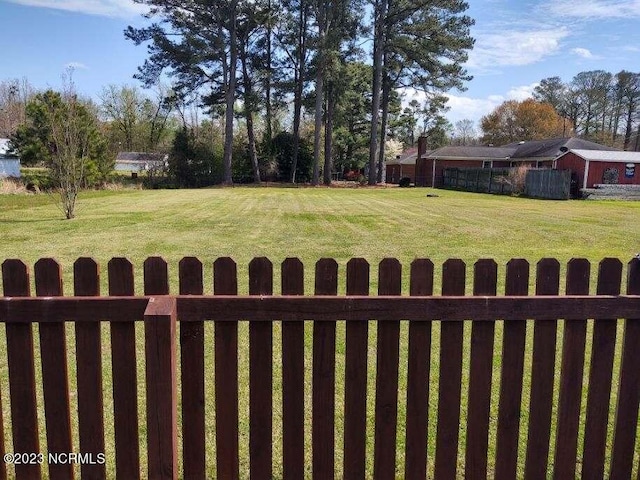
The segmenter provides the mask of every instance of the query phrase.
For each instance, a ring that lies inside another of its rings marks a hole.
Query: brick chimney
[[[424,157],[427,151],[427,137],[421,135],[418,139],[418,157],[416,158],[420,158]]]

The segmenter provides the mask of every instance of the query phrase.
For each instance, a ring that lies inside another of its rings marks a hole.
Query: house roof
[[[515,146],[516,149],[512,157],[513,159],[524,158],[556,158],[571,149],[610,151],[616,151],[616,149],[578,138],[571,137],[569,138],[559,138],[531,141],[522,142],[515,144],[510,144],[510,146]]]
[[[640,152],[626,151],[602,151],[579,149],[572,149],[560,156],[563,156],[570,152],[575,154],[587,160],[592,161],[620,162],[621,163],[640,163]]]
[[[119,152],[116,158],[116,162],[121,163],[127,163],[131,164],[135,163],[164,162],[168,159],[168,155],[161,153],[132,152]]]
[[[475,160],[501,160],[524,161],[530,159],[555,159],[570,150],[599,151],[616,152],[616,149],[585,140],[571,137],[572,138],[559,138],[511,143],[500,147],[474,146],[451,146],[443,147],[431,153],[427,158],[444,159]]]
[[[497,147],[475,146],[445,146],[434,151],[429,155],[427,155],[428,158],[445,159],[461,159],[478,160],[501,159],[509,159],[517,149],[513,147]]]
[[[404,151],[400,154],[399,158],[395,158],[386,162],[387,165],[415,165],[418,153],[418,147],[414,147]]]
[[[8,151],[9,153],[10,148],[9,146],[10,140],[5,138],[0,138],[0,158],[12,158],[16,159],[18,158],[14,155],[9,155]]]

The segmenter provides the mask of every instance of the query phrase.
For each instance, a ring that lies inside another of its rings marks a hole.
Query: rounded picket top
[[[271,295],[273,292],[273,264],[267,257],[255,257],[250,262],[248,267],[249,273],[249,294],[254,295]]]
[[[497,272],[498,266],[494,259],[478,259],[474,265],[474,280],[473,291],[474,295],[484,296],[482,295],[493,296],[497,294]]]
[[[590,274],[591,268],[590,262],[584,258],[572,258],[567,264],[566,287],[566,295],[588,295],[589,293]]]
[[[284,295],[304,295],[304,266],[301,260],[296,257],[288,257],[281,264],[281,293]]]
[[[346,295],[369,295],[370,269],[370,264],[365,258],[352,258],[347,262],[346,269]]]
[[[62,273],[60,264],[54,258],[41,258],[34,264],[34,272],[36,287],[36,296],[59,296],[63,294]]]
[[[466,264],[462,259],[447,259],[443,264],[442,271],[442,295],[454,295],[456,296],[465,294],[466,270]]]
[[[430,259],[422,258],[420,259],[415,259],[411,262],[410,269],[410,295],[415,296],[428,296],[433,295],[433,286],[434,264]]]
[[[505,285],[505,295],[510,296],[526,296],[529,292],[529,286],[530,264],[526,259],[514,258],[508,261],[507,263]]]
[[[616,258],[605,258],[600,261],[598,269],[598,276],[597,295],[619,295],[621,290],[622,274],[623,266],[621,261]]]
[[[100,294],[100,284],[99,265],[92,257],[79,257],[74,263],[74,295],[79,296],[96,296]]]
[[[336,260],[332,258],[320,258],[315,265],[315,295],[337,295],[338,275],[338,265]]]
[[[214,273],[214,295],[237,295],[237,264],[231,257],[220,257],[215,260],[213,265]]]
[[[559,291],[560,268],[560,264],[558,260],[554,258],[543,258],[536,264],[536,295],[557,295]]]
[[[184,257],[179,262],[179,293],[182,295],[202,295],[204,290],[203,283],[203,264],[197,257]]]
[[[400,295],[402,288],[402,266],[398,259],[394,258],[385,258],[379,263],[378,280],[378,291],[379,295]]]
[[[30,282],[29,269],[28,265],[19,259],[7,259],[2,264],[2,274],[3,292],[4,296],[30,296]]]
[[[146,258],[143,265],[144,277],[144,291],[145,295],[165,295],[169,294],[168,269],[167,262],[162,257],[156,256]]]
[[[132,263],[125,257],[114,257],[107,264],[108,272],[109,295],[116,296],[129,296],[134,295],[134,268]]]
[[[627,268],[627,294],[632,295],[640,295],[640,253],[638,256],[634,258],[628,263]]]

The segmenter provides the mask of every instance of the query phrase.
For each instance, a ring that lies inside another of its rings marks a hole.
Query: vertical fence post
[[[426,478],[427,458],[429,387],[432,321],[428,318],[410,322],[409,328],[407,382],[406,432],[405,463],[405,480],[417,480]],[[416,259],[411,263],[410,280],[410,296],[431,296],[433,292],[433,263],[427,259]]]
[[[368,318],[364,318],[349,322],[346,326],[345,390],[344,452],[344,480],[365,479],[366,449],[366,414],[367,392],[367,356],[368,334]],[[370,267],[368,262],[362,258],[353,258],[347,263],[346,274],[346,295],[361,295],[365,296],[369,294],[369,283]]]
[[[460,410],[463,352],[463,322],[442,319],[441,326],[438,414],[435,465],[435,473],[434,477],[440,480],[453,480],[457,478],[457,461],[459,437]],[[443,264],[442,296],[465,295],[465,263],[459,259],[449,259]]]
[[[397,424],[398,396],[399,346],[400,321],[395,319],[378,318],[378,334],[376,380],[374,466],[374,477],[378,480],[395,478]],[[380,262],[379,269],[379,295],[401,295],[401,264],[397,259],[387,258]]]
[[[465,465],[465,479],[487,479],[487,459],[493,359],[495,320],[486,321],[476,321],[472,322],[471,347],[466,444]],[[478,296],[495,296],[497,292],[497,263],[489,258],[477,262],[474,266],[474,285],[473,295]]]
[[[314,321],[313,329],[312,429],[312,474],[314,480],[326,480],[334,478],[335,436],[334,432],[335,418],[335,343],[336,321]],[[315,280],[315,295],[337,295],[337,277],[338,265],[334,259],[321,259],[316,263]]]
[[[78,411],[80,450],[82,454],[91,453],[95,459],[98,454],[105,452],[102,378],[102,355],[101,326],[97,311],[95,320],[90,322],[75,322],[77,371]],[[79,258],[74,264],[74,295],[79,296],[100,296],[100,286],[99,265],[91,258]],[[104,463],[94,463],[88,462],[81,465],[81,478],[100,479],[106,478],[106,469]]]
[[[249,435],[250,461],[250,474],[252,480],[264,479],[268,480],[272,479],[272,429],[273,393],[273,329],[271,321],[250,321],[249,329],[250,417],[250,431]],[[273,295],[273,267],[271,261],[264,257],[252,259],[249,265],[249,295]]]
[[[113,399],[116,466],[116,478],[136,479],[140,478],[140,458],[138,423],[136,354],[135,321],[115,321],[110,324],[113,379]],[[113,296],[134,296],[134,279],[133,266],[127,258],[113,258],[108,262],[109,294]]]
[[[176,299],[171,297],[151,297],[144,314],[145,332],[146,381],[147,403],[148,478],[155,480],[174,480],[178,479],[177,450],[177,393],[176,370]]]
[[[32,323],[7,323],[6,328],[10,396],[13,445],[14,452],[40,452],[40,447],[38,433],[38,426],[35,377],[33,330]],[[3,292],[4,296],[19,297],[30,295],[30,286],[28,268],[21,260],[5,260],[2,265]],[[34,464],[15,464],[16,479],[41,479],[41,468],[39,464]]]
[[[586,319],[565,319],[563,335],[562,366],[561,365],[560,385],[554,467],[554,479],[559,480],[570,478],[575,478],[577,446],[584,366],[586,335]],[[590,263],[585,259],[572,259],[568,265],[567,272],[566,291],[567,295],[589,295]]]
[[[282,407],[283,419],[283,476],[285,480],[297,480],[304,477],[304,323],[300,321],[282,321],[282,377],[283,403]],[[304,268],[302,262],[297,258],[288,258],[283,261],[281,268],[281,290],[283,295],[304,295]]]
[[[180,330],[182,409],[183,457],[183,467],[184,477],[193,480],[206,478],[205,453],[205,395],[204,338],[204,321],[199,321],[180,323]],[[179,294],[184,295],[203,295],[203,264],[195,257],[184,257],[179,264]]]
[[[216,321],[215,326],[214,340],[215,358],[215,401],[216,423],[216,471],[219,478],[234,480],[239,479],[238,398],[238,326],[236,321]],[[214,295],[237,295],[237,266],[231,258],[225,257],[214,260]]]
[[[43,378],[43,387],[47,436],[47,448],[49,453],[55,454],[73,452],[72,446],[67,358],[67,352],[65,326],[64,322],[40,322],[39,327],[41,355]],[[62,296],[62,283],[60,266],[55,260],[47,258],[37,261],[34,268],[36,283],[36,295],[41,296]],[[49,462],[49,474],[51,479],[69,480],[74,478],[73,464],[69,463],[57,463]]]
[[[525,480],[545,478],[547,474],[548,458],[550,443],[552,407],[553,403],[553,390],[555,370],[557,319],[536,319],[534,327],[534,336],[531,378],[530,410],[525,470]],[[558,295],[559,289],[560,263],[555,259],[547,258],[542,260],[537,264],[536,295]]]
[[[585,424],[584,456],[582,467],[582,478],[589,479],[604,478],[606,442],[612,381],[612,373],[615,351],[617,319],[610,319],[597,318],[594,323],[589,381],[590,386],[587,398],[587,406]],[[616,258],[606,258],[599,265],[597,295],[618,295],[620,291],[622,270],[622,263]]]
[[[526,331],[526,321],[504,321],[502,359],[496,449],[495,480],[504,480],[516,478],[518,454],[518,443],[520,428],[521,407]],[[512,259],[507,264],[505,288],[505,296],[528,295],[529,279],[529,263],[523,259]]]
[[[640,396],[640,356],[637,351],[640,340],[640,313],[637,318],[625,319],[625,325],[616,415],[610,478],[631,478],[633,465],[634,449],[636,441],[636,428],[638,421],[638,412]],[[640,259],[634,259],[628,264],[627,279],[627,295],[640,295]]]

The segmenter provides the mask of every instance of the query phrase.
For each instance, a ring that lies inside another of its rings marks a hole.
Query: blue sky
[[[601,69],[616,73],[622,69],[640,71],[640,0],[469,0],[470,8],[467,13],[477,21],[471,32],[477,43],[470,55],[467,68],[474,77],[464,92],[450,91],[448,119],[453,122],[465,118],[476,121],[506,99],[526,99],[541,79],[557,75],[567,82],[580,71]],[[129,0],[0,0],[0,80],[25,77],[37,88],[60,87],[62,74],[67,66],[74,65],[74,79],[79,92],[97,99],[102,87],[111,84],[138,84],[132,77],[146,56],[146,48],[135,46],[124,38],[123,31],[128,25],[141,26],[143,9]]]

